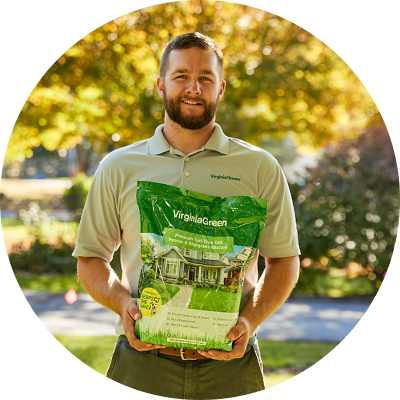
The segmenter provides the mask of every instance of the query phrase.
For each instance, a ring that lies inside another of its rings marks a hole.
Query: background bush
[[[42,210],[36,202],[30,202],[28,210],[20,210],[20,217],[26,226],[31,243],[27,244],[26,242],[18,243],[13,246],[11,254],[9,256],[11,264],[14,270],[21,271],[43,273],[47,272],[70,273],[76,270],[76,261],[71,255],[76,238],[78,223],[74,222],[63,222],[55,220],[51,215],[51,210]]]
[[[364,292],[376,293],[381,284],[389,265],[394,248],[397,232],[399,213],[399,184],[395,157],[388,133],[382,128],[375,128],[367,131],[357,139],[343,141],[336,147],[328,148],[316,167],[308,170],[308,176],[290,187],[294,202],[301,250],[301,277],[298,288],[316,294],[322,289],[317,282],[327,274],[338,277],[356,278],[361,282]]]
[[[48,244],[42,243],[37,239],[28,250],[18,249],[18,244],[14,251],[9,255],[10,263],[15,271],[22,271],[38,273],[72,273],[76,272],[76,266],[77,262],[75,258],[71,256],[72,248],[66,244],[61,244],[57,247]]]
[[[74,220],[79,221],[85,204],[93,176],[89,177],[83,173],[79,173],[74,177],[72,185],[70,189],[67,189],[63,197],[63,201],[66,207],[69,211],[73,213]]]

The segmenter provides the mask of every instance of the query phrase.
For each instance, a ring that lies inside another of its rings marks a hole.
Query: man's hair
[[[172,50],[185,49],[193,47],[197,47],[206,50],[213,50],[217,57],[219,73],[221,80],[223,79],[224,68],[223,65],[223,55],[221,50],[217,43],[210,37],[205,35],[198,32],[189,32],[191,33],[182,34],[176,37],[169,42],[165,48],[161,59],[160,68],[160,76],[164,79],[168,67],[169,55]]]

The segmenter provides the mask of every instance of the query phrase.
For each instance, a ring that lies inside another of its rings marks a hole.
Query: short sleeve
[[[118,196],[116,192],[115,181],[110,178],[110,171],[102,168],[101,163],[96,172],[92,182],[82,215],[78,232],[76,246],[72,255],[76,257],[97,257],[109,262],[112,260],[114,252],[118,249],[121,239],[121,231],[118,207]]]
[[[266,224],[258,246],[261,255],[265,257],[274,258],[279,258],[293,256],[300,254],[294,209],[288,184],[281,168],[276,160],[268,171],[259,170],[259,179],[260,197],[268,199]]]

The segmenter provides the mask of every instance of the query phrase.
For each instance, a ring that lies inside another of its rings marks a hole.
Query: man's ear
[[[222,98],[224,94],[226,86],[226,81],[224,80],[222,80],[221,83],[219,95],[219,97],[218,101],[220,101]]]
[[[163,98],[163,78],[159,76],[157,79],[156,84],[158,92],[162,100]]]

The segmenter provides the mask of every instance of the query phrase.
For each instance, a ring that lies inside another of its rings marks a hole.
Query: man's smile
[[[187,100],[182,100],[183,103],[189,105],[202,105],[202,103],[196,102],[197,101]]]

